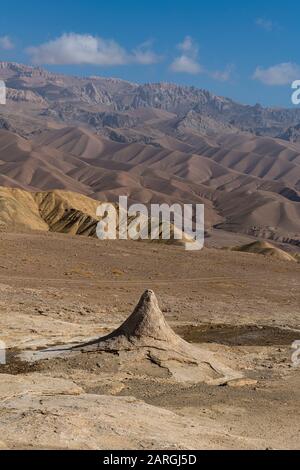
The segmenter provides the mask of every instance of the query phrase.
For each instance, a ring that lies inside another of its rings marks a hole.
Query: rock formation
[[[221,362],[214,353],[203,347],[189,344],[176,334],[167,323],[159,307],[157,299],[153,291],[147,290],[142,296],[134,311],[122,325],[109,335],[86,343],[70,347],[41,351],[35,354],[35,360],[60,356],[66,358],[78,354],[101,353],[113,353],[119,356],[122,370],[129,368],[134,364],[144,364],[146,360],[156,367],[165,369],[169,376],[178,381],[187,382],[204,382],[212,384],[221,384],[233,380],[241,378],[242,374],[232,370]]]

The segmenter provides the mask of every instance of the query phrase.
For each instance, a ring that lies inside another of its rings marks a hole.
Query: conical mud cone
[[[142,296],[133,312],[123,324],[109,335],[92,341],[71,347],[67,345],[33,353],[30,360],[36,361],[58,357],[68,359],[82,353],[86,354],[91,353],[95,354],[99,353],[99,362],[105,353],[113,353],[119,356],[120,367],[122,371],[132,370],[132,365],[139,365],[139,372],[147,376],[147,367],[143,367],[150,362],[152,366],[162,368],[173,380],[192,383],[203,382],[214,384],[222,384],[244,376],[223,364],[222,358],[218,358],[215,354],[204,347],[189,344],[176,334],[166,322],[160,309],[154,292],[147,290]]]
[[[133,312],[125,322],[117,329],[113,333],[94,342],[88,345],[96,348],[113,349],[134,349],[138,347],[144,347],[148,344],[149,346],[155,343],[161,343],[160,347],[163,349],[170,349],[180,343],[182,345],[185,343],[170,327],[166,322],[162,312],[159,307],[157,299],[153,291],[145,291]]]
[[[106,351],[122,354],[123,363],[126,367],[126,351],[128,354],[128,361],[147,359],[166,369],[176,378],[181,381],[221,383],[241,377],[241,374],[235,372],[221,363],[212,352],[193,346],[185,341],[174,332],[167,323],[159,307],[157,299],[153,291],[147,290],[142,296],[134,311],[122,325],[109,335],[86,344],[80,345],[74,349],[84,352]]]

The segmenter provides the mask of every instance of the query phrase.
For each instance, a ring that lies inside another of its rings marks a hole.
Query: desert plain
[[[300,370],[292,364],[292,343],[300,339],[299,320],[300,295],[299,290],[300,264],[254,254],[229,251],[218,247],[218,238],[207,239],[207,248],[198,252],[187,252],[180,246],[170,246],[158,243],[126,241],[102,241],[91,238],[52,233],[1,233],[0,251],[1,255],[0,278],[1,338],[7,345],[7,364],[0,367],[0,413],[1,449],[296,449],[300,443],[299,404],[300,400]],[[147,288],[154,291],[165,319],[174,331],[193,346],[217,355],[224,365],[241,374],[243,378],[216,385],[175,378],[167,369],[152,361],[131,361],[117,353],[92,352],[68,358],[56,357],[34,362],[22,361],[22,353],[75,344],[106,335],[115,330],[132,312],[141,295]]]

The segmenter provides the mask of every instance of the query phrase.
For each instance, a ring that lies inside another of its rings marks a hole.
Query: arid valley
[[[300,177],[299,110],[243,105],[201,89],[164,83],[140,84],[109,78],[64,75],[13,62],[0,62],[0,75],[7,87],[7,103],[0,108],[0,432],[0,449],[100,450],[105,449],[300,449],[300,376],[299,372],[300,310]],[[124,195],[131,203],[154,204],[203,204],[205,209],[205,249],[191,252],[172,240],[99,240],[96,235],[99,202],[118,204],[118,197]]]

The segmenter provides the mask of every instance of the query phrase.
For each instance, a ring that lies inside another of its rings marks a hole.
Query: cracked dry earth
[[[0,447],[6,449],[209,449],[296,449],[300,447],[300,369],[291,365],[292,343],[300,338],[300,265],[266,258],[262,256],[208,248],[198,253],[189,253],[180,248],[148,243],[126,242],[102,242],[98,240],[47,233],[16,234],[0,233],[0,317],[1,339],[8,345],[7,365],[0,367]],[[120,326],[132,312],[145,289],[154,289],[164,317],[176,334],[207,355],[218,357],[224,366],[238,373],[242,378],[217,385],[179,378],[157,361],[151,361],[144,357],[132,360],[128,354],[95,350],[68,357],[54,357],[30,363],[19,358],[47,348],[85,343],[108,334]]]

